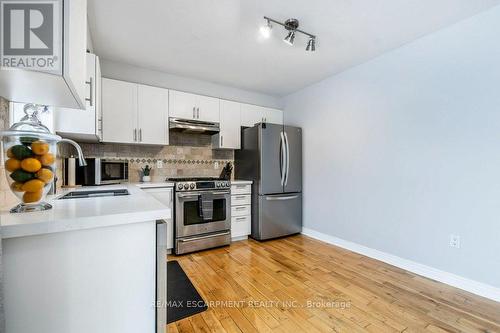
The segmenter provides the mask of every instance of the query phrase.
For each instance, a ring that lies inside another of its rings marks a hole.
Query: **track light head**
[[[261,27],[260,30],[261,33],[264,38],[269,38],[271,34],[271,30],[272,28],[271,23],[272,23],[278,26],[281,26],[287,30],[287,34],[283,41],[289,45],[293,45],[296,34],[297,33],[303,34],[309,38],[306,49],[306,51],[315,51],[315,40],[316,36],[303,30],[299,29],[299,20],[292,18],[288,19],[284,22],[278,21],[269,17],[263,16],[266,21],[266,25]]]
[[[285,38],[284,37],[284,42],[288,44],[289,45],[293,45],[295,37],[295,31],[289,31],[289,32]]]
[[[268,38],[271,36],[272,28],[271,22],[268,19],[266,25],[260,27],[260,32],[263,37],[267,39]]]
[[[306,51],[309,51],[314,52],[315,50],[315,38],[310,38],[307,44]]]

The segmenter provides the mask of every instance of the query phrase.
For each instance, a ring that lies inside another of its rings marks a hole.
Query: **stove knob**
[[[189,184],[184,184],[184,189],[187,189],[185,190],[189,189]]]
[[[194,189],[195,188],[195,184],[193,183],[190,184],[190,189]]]
[[[182,190],[183,186],[182,184],[178,184],[178,190]]]

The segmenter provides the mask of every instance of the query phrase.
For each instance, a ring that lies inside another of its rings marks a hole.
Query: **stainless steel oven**
[[[226,181],[216,180],[199,180],[188,182],[185,181],[176,183],[175,201],[175,244],[174,249],[176,254],[181,254],[224,245],[230,244],[231,208],[230,183]]]

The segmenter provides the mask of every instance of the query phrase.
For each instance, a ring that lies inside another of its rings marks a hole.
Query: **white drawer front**
[[[231,227],[231,237],[233,238],[245,236],[249,235],[251,232],[251,219],[250,215],[245,215],[247,216],[243,216],[237,217],[233,216],[231,222],[232,220]]]
[[[231,193],[232,195],[249,194],[251,193],[251,184],[232,184],[231,187]]]
[[[245,205],[250,205],[251,203],[251,195],[247,194],[243,195],[232,195],[231,200],[231,204],[232,206]]]
[[[231,216],[233,217],[237,217],[241,216],[250,215],[251,213],[250,205],[247,205],[243,206],[235,206],[231,207]]]

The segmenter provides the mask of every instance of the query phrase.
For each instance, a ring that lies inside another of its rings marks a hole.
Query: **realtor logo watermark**
[[[0,30],[0,65],[2,69],[25,69],[51,71],[59,71],[61,67],[60,60],[60,2],[56,0],[48,1],[40,1],[0,0]]]

